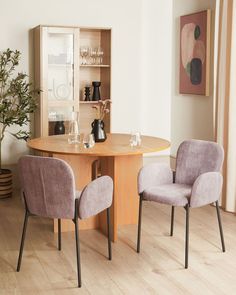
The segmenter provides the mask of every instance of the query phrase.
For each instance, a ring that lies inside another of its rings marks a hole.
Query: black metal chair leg
[[[189,205],[188,203],[185,207],[186,213],[186,230],[185,245],[185,267],[187,270],[188,266],[188,262],[189,246]]]
[[[75,225],[75,232],[76,246],[77,264],[77,268],[78,284],[79,289],[82,285],[81,278],[81,271],[80,256],[80,252],[79,235],[78,217],[78,199],[76,199],[75,202],[75,219],[73,220]]]
[[[140,248],[141,232],[141,223],[142,219],[141,221],[142,217],[142,204],[143,198],[142,194],[140,194],[139,207],[139,213],[138,226],[138,230],[137,245],[137,253],[140,253]]]
[[[220,212],[218,201],[216,201],[216,208],[218,221],[220,233],[222,247],[222,251],[225,252],[225,245],[224,241],[223,230],[221,221]]]
[[[77,263],[77,268],[78,284],[79,289],[82,285],[81,278],[81,273],[80,256],[80,252],[79,237],[78,222],[78,218],[76,218],[75,221],[75,231],[76,243],[76,247]]]
[[[172,206],[171,213],[171,223],[170,236],[173,236],[174,222],[174,216],[175,208],[176,207]]]
[[[110,224],[110,208],[107,208],[107,226],[108,242],[108,254],[109,260],[112,260],[112,252],[111,243],[111,239]]]
[[[28,221],[29,213],[26,209],[25,214],[23,229],[21,241],[20,250],[18,260],[17,268],[17,272],[19,272],[21,267],[22,253],[23,255],[24,244],[26,233]]]
[[[61,219],[58,219],[58,250],[61,251]]]

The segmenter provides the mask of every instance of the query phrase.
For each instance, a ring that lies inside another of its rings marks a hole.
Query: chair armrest
[[[199,176],[195,181],[193,185],[191,195],[190,202],[190,206],[193,207],[200,207],[209,204],[218,200],[222,189],[223,179],[221,173],[217,172],[208,172],[200,175]]]
[[[89,183],[83,190],[79,198],[79,203],[78,214],[80,219],[83,219],[88,218],[97,214],[110,207],[112,203],[113,195],[113,180],[108,176],[102,176],[98,178]]]
[[[146,164],[139,172],[138,177],[138,190],[139,194],[143,193],[144,190],[151,187],[163,184],[166,184],[173,183],[173,175],[172,171],[168,165],[167,164],[157,163]]]

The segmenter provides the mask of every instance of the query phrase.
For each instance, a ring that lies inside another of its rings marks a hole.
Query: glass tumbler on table
[[[130,141],[130,146],[133,147],[140,147],[141,143],[141,133],[137,131],[135,132],[131,132]]]
[[[92,148],[95,144],[94,134],[90,133],[92,134],[85,134],[83,140],[84,149],[85,148]]]

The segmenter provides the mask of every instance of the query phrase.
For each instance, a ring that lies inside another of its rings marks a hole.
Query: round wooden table
[[[156,152],[166,149],[171,145],[168,141],[160,138],[145,136],[141,136],[141,147],[133,147],[129,146],[130,134],[107,134],[107,141],[100,143],[96,143],[94,147],[89,149],[83,148],[82,144],[76,145],[67,144],[67,135],[61,135],[51,136],[33,139],[28,142],[28,146],[33,149],[50,155],[51,156],[65,160],[73,169],[75,176],[77,189],[80,190],[94,178],[92,174],[94,164],[99,158],[101,165],[101,174],[112,176],[114,183],[114,189],[113,204],[111,210],[112,238],[113,242],[117,240],[117,231],[119,225],[128,224],[136,224],[138,219],[138,203],[137,180],[138,172],[142,166],[143,154],[147,153]],[[100,228],[106,234],[106,214],[101,213],[99,215],[80,222],[80,229]],[[62,223],[62,230],[65,231],[73,230],[74,227],[71,221],[64,220]],[[56,220],[54,222],[54,230],[57,231]]]

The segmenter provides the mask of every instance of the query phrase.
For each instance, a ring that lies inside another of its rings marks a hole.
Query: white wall
[[[213,129],[214,124],[213,119],[214,117],[213,112],[214,108],[213,95],[213,83],[214,63],[213,56],[214,48],[213,44],[214,34],[214,13],[216,1],[214,0],[173,0],[173,37],[172,60],[172,96],[171,119],[171,141],[172,145],[171,150],[171,155],[175,157],[178,146],[183,140],[193,138],[207,140],[213,140],[214,136]],[[211,59],[211,87],[210,96],[186,95],[179,95],[179,56],[180,54],[179,50],[180,46],[179,39],[180,32],[179,27],[179,16],[207,9],[212,9],[212,27],[211,38],[212,44]]]
[[[171,80],[172,62],[171,58],[172,50],[172,1],[154,0],[144,1],[143,12],[143,41],[142,45],[143,49],[142,62],[142,119],[142,132],[145,134],[150,134],[154,136],[161,137],[170,140],[171,104]],[[157,154],[169,154],[169,150],[161,152]]]
[[[13,0],[0,0],[0,51],[8,48],[21,50],[22,54],[21,65],[19,69],[29,73],[33,73],[32,54],[32,39],[29,33],[30,29],[40,24],[58,25],[99,26],[112,27],[113,31],[112,40],[112,97],[113,101],[112,132],[129,132],[134,129],[139,130],[144,134],[158,136],[170,139],[170,106],[171,96],[170,87],[171,59],[171,30],[172,0],[118,0],[59,0],[42,1],[23,0],[19,1]],[[28,152],[25,143],[15,140],[8,135],[3,141],[3,164],[15,164],[19,156]]]

